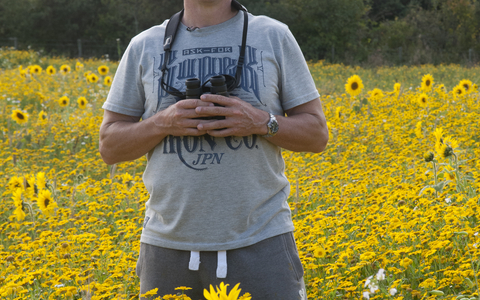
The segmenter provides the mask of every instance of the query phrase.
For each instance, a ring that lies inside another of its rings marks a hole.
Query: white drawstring
[[[217,268],[216,275],[217,273],[217,278],[226,278],[227,274],[227,262],[226,251],[218,251],[218,255],[217,259],[218,259],[217,264]]]
[[[198,271],[199,270],[200,258],[200,252],[198,251],[191,251],[190,259],[189,264],[189,269],[194,271]]]
[[[217,254],[217,267],[216,274],[217,278],[226,278],[227,274],[227,258],[226,253],[227,251],[223,250],[225,251],[218,251]],[[198,251],[191,251],[189,265],[189,269],[193,271],[197,271],[199,270],[200,258],[200,252]]]

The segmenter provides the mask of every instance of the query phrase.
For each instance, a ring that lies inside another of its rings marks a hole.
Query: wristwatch
[[[267,124],[268,132],[266,135],[262,135],[262,137],[266,138],[275,136],[278,131],[279,127],[278,123],[275,117],[272,113],[269,113],[270,118]]]

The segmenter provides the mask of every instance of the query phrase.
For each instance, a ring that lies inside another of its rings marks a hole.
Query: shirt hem
[[[149,244],[155,246],[177,250],[190,251],[218,251],[231,250],[245,247],[250,246],[259,242],[266,239],[282,234],[289,232],[293,232],[294,228],[293,223],[292,225],[275,231],[273,231],[268,234],[253,237],[246,239],[224,243],[218,244],[187,243],[163,240],[156,237],[147,236],[142,233],[140,240],[141,243]]]
[[[309,102],[315,100],[315,99],[320,97],[318,91],[315,91],[308,94],[289,101],[283,104],[283,108],[284,110],[288,110],[295,107]]]
[[[140,117],[143,115],[143,111],[133,110],[128,109],[106,102],[105,102],[102,107],[103,109],[117,113],[126,115],[131,116]]]

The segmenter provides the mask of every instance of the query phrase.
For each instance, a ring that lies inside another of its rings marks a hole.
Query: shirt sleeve
[[[145,97],[144,89],[142,81],[142,68],[140,60],[140,55],[137,55],[135,48],[135,39],[133,39],[127,48],[120,62],[113,80],[107,99],[102,107],[103,109],[126,115],[139,117],[143,115],[144,111]]]
[[[283,109],[287,110],[300,105],[311,101],[319,97],[319,94],[302,52],[298,44],[290,30],[287,30],[282,41],[278,58],[280,62],[281,74],[280,85],[281,83],[281,93],[280,95]]]

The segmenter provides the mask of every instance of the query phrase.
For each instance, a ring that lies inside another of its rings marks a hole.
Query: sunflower
[[[455,98],[460,98],[466,94],[466,92],[465,87],[461,85],[457,85],[457,86],[453,88],[452,93],[453,93]]]
[[[13,176],[10,180],[8,184],[8,186],[11,191],[14,191],[18,189],[23,189],[24,185],[23,184],[23,178],[15,176]]]
[[[76,70],[78,71],[84,68],[84,65],[78,61],[77,60],[75,67]]]
[[[425,162],[429,162],[433,161],[434,157],[434,153],[432,151],[428,151],[424,153],[424,158]]]
[[[20,76],[24,78],[26,78],[26,77],[28,73],[28,71],[24,69],[22,69],[18,72],[20,72]]]
[[[323,247],[319,246],[317,246],[316,248],[315,246],[314,252],[314,256],[318,258],[322,258],[326,256],[326,251]]]
[[[41,190],[45,188],[46,186],[46,180],[45,173],[43,172],[39,172],[36,177],[37,181],[37,188]]]
[[[49,190],[43,190],[41,191],[40,191],[37,199],[37,203],[40,209],[47,217],[52,215],[54,211],[54,209],[58,207]]]
[[[54,75],[56,73],[56,69],[52,66],[51,65],[47,67],[46,72],[46,73],[50,75]]]
[[[473,90],[473,85],[472,81],[464,79],[460,81],[459,86],[463,86],[465,90],[465,93],[468,94],[472,92]]]
[[[17,221],[21,221],[25,219],[26,215],[24,211],[23,212],[23,207],[21,206],[17,206],[13,213],[14,213],[15,217],[16,217]]]
[[[446,144],[443,144],[441,147],[441,153],[440,153],[443,158],[445,158],[449,157],[453,155],[453,151],[452,147]]]
[[[79,97],[77,101],[79,108],[84,109],[85,109],[88,102],[85,97],[81,96],[83,97]]]
[[[417,98],[417,102],[420,106],[425,107],[426,107],[428,103],[428,99],[429,99],[427,94],[423,93],[421,93]]]
[[[100,75],[105,76],[107,73],[108,75],[109,69],[109,67],[104,65],[103,65],[99,67],[98,66],[98,71]]]
[[[239,287],[240,283],[236,284],[232,290],[228,294],[227,292],[227,288],[230,284],[225,284],[221,281],[220,286],[216,286],[216,290],[214,289],[212,285],[210,285],[210,292],[206,289],[204,289],[204,295],[205,299],[210,300],[235,300],[239,299],[239,295],[240,295],[241,290]],[[246,295],[246,294],[241,297],[240,297],[242,299],[249,300],[252,298],[247,296]]]
[[[397,94],[400,92],[401,88],[401,84],[399,83],[395,83],[394,86],[394,93]]]
[[[384,97],[383,91],[380,89],[376,88],[374,89],[370,92],[371,96],[372,99],[377,100],[382,98],[383,97]]]
[[[422,122],[420,121],[418,122],[417,123],[415,127],[415,130],[414,130],[416,137],[420,139],[424,137],[423,135],[422,128]]]
[[[46,98],[42,93],[38,92],[34,93],[39,97],[41,103],[43,103],[46,99]]]
[[[456,176],[455,171],[455,169],[448,165],[446,167],[445,165],[444,171],[445,169],[445,174],[448,180],[454,181],[456,177],[455,174]]]
[[[12,115],[12,119],[14,120],[19,124],[23,124],[27,122],[28,120],[28,115],[20,110],[13,110]]]
[[[442,84],[441,84],[435,88],[435,92],[440,96],[438,97],[445,98],[446,94],[446,89],[444,85]]]
[[[351,95],[351,96],[355,96],[359,95],[364,87],[363,83],[361,79],[358,75],[353,75],[347,80],[347,84],[345,86],[347,93]]]
[[[14,190],[12,194],[14,196],[10,197],[14,200],[14,205],[17,207],[21,207],[23,206],[22,193],[22,188],[18,188]]]
[[[32,65],[34,66],[30,66],[29,69],[31,74],[40,74],[42,71],[43,70],[41,66],[37,65]]]
[[[444,140],[443,138],[443,143],[448,145],[452,147],[454,149],[458,148],[458,145],[459,147],[458,141],[449,136],[447,136],[447,138],[446,136]]]
[[[433,134],[435,136],[436,140],[437,141],[441,141],[443,136],[443,129],[439,127],[437,128],[436,128]]]
[[[64,65],[66,64],[62,65],[60,68],[60,71],[64,74],[66,74],[70,72],[71,71],[71,67],[68,65]]]
[[[427,92],[431,91],[434,81],[433,76],[429,74],[427,74],[422,77],[421,90],[425,92]]]
[[[68,106],[69,102],[69,98],[66,96],[62,96],[58,101],[60,106],[63,107],[64,107]]]
[[[453,155],[454,153],[452,146],[446,143],[440,143],[436,148],[437,153],[443,158],[447,158]]]
[[[38,122],[42,125],[43,125],[47,124],[48,120],[48,117],[46,112],[42,111],[38,114]]]
[[[97,75],[93,73],[89,75],[88,74],[87,80],[91,83],[96,83],[99,79]]]
[[[104,79],[104,84],[107,86],[111,86],[112,80],[113,79],[109,76],[106,76]]]
[[[368,261],[372,260],[376,256],[375,252],[366,252],[360,255],[360,260],[364,261]]]

